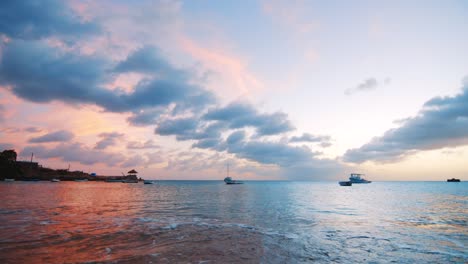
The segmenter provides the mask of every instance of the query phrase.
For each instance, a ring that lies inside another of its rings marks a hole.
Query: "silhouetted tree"
[[[13,150],[4,150],[4,151],[0,153],[0,178],[16,178],[21,174],[21,170],[19,168],[16,163],[17,153]]]
[[[9,161],[14,162],[17,160],[17,152],[16,154],[15,150],[5,150],[0,153],[0,157],[1,157]]]

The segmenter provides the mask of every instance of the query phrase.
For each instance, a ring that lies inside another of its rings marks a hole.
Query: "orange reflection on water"
[[[0,250],[0,259],[5,259],[16,263],[55,262],[74,262],[94,260],[105,260],[110,256],[107,248],[111,246],[109,242],[115,243],[111,236],[131,227],[130,216],[137,215],[141,207],[138,205],[127,203],[130,199],[137,202],[142,195],[142,189],[130,184],[94,182],[65,182],[55,183],[41,182],[39,183],[19,183],[21,188],[15,188],[16,195],[21,195],[24,199],[15,202],[11,211],[22,211],[27,212],[28,216],[13,213],[6,221],[15,225],[9,230],[1,230],[5,232],[15,232],[19,234],[10,236],[16,243],[10,243],[3,241]],[[108,243],[99,243],[99,240],[104,240]]]

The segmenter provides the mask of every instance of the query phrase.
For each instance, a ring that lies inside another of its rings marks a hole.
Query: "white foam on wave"
[[[168,230],[168,229],[172,230],[176,229],[179,225],[182,225],[178,223],[172,223],[166,226],[160,228],[162,229],[164,229]]]

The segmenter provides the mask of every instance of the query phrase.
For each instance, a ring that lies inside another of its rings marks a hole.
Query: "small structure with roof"
[[[128,175],[130,176],[134,176],[132,175],[136,176],[138,172],[136,170],[132,169],[133,170],[128,171]]]
[[[127,174],[128,174],[123,181],[125,183],[138,183],[138,179],[137,174],[138,172],[135,170],[133,169],[127,172]]]

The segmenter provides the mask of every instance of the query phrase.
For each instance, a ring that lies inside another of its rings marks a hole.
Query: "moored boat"
[[[451,179],[447,179],[447,182],[460,182],[460,179],[453,178]]]
[[[357,184],[366,183],[370,183],[372,182],[365,179],[362,176],[365,174],[351,173],[350,177],[349,178],[350,182],[353,183]]]
[[[242,181],[234,180],[230,177],[229,176],[229,164],[227,164],[227,176],[228,177],[224,178],[224,182],[229,185],[236,184],[243,184],[243,182]]]
[[[339,185],[342,186],[352,186],[352,182],[350,181],[339,181]]]
[[[154,184],[157,183],[151,180],[144,180],[144,184]]]
[[[87,179],[76,179],[73,181],[78,182],[86,182],[89,180]]]
[[[243,184],[243,182],[242,181],[234,180],[230,177],[226,177],[224,180],[225,183],[229,185],[232,184]]]
[[[13,182],[16,180],[12,178],[5,178],[4,181],[7,182]]]
[[[51,179],[51,182],[60,182],[60,179],[59,179],[53,178],[55,179]]]

